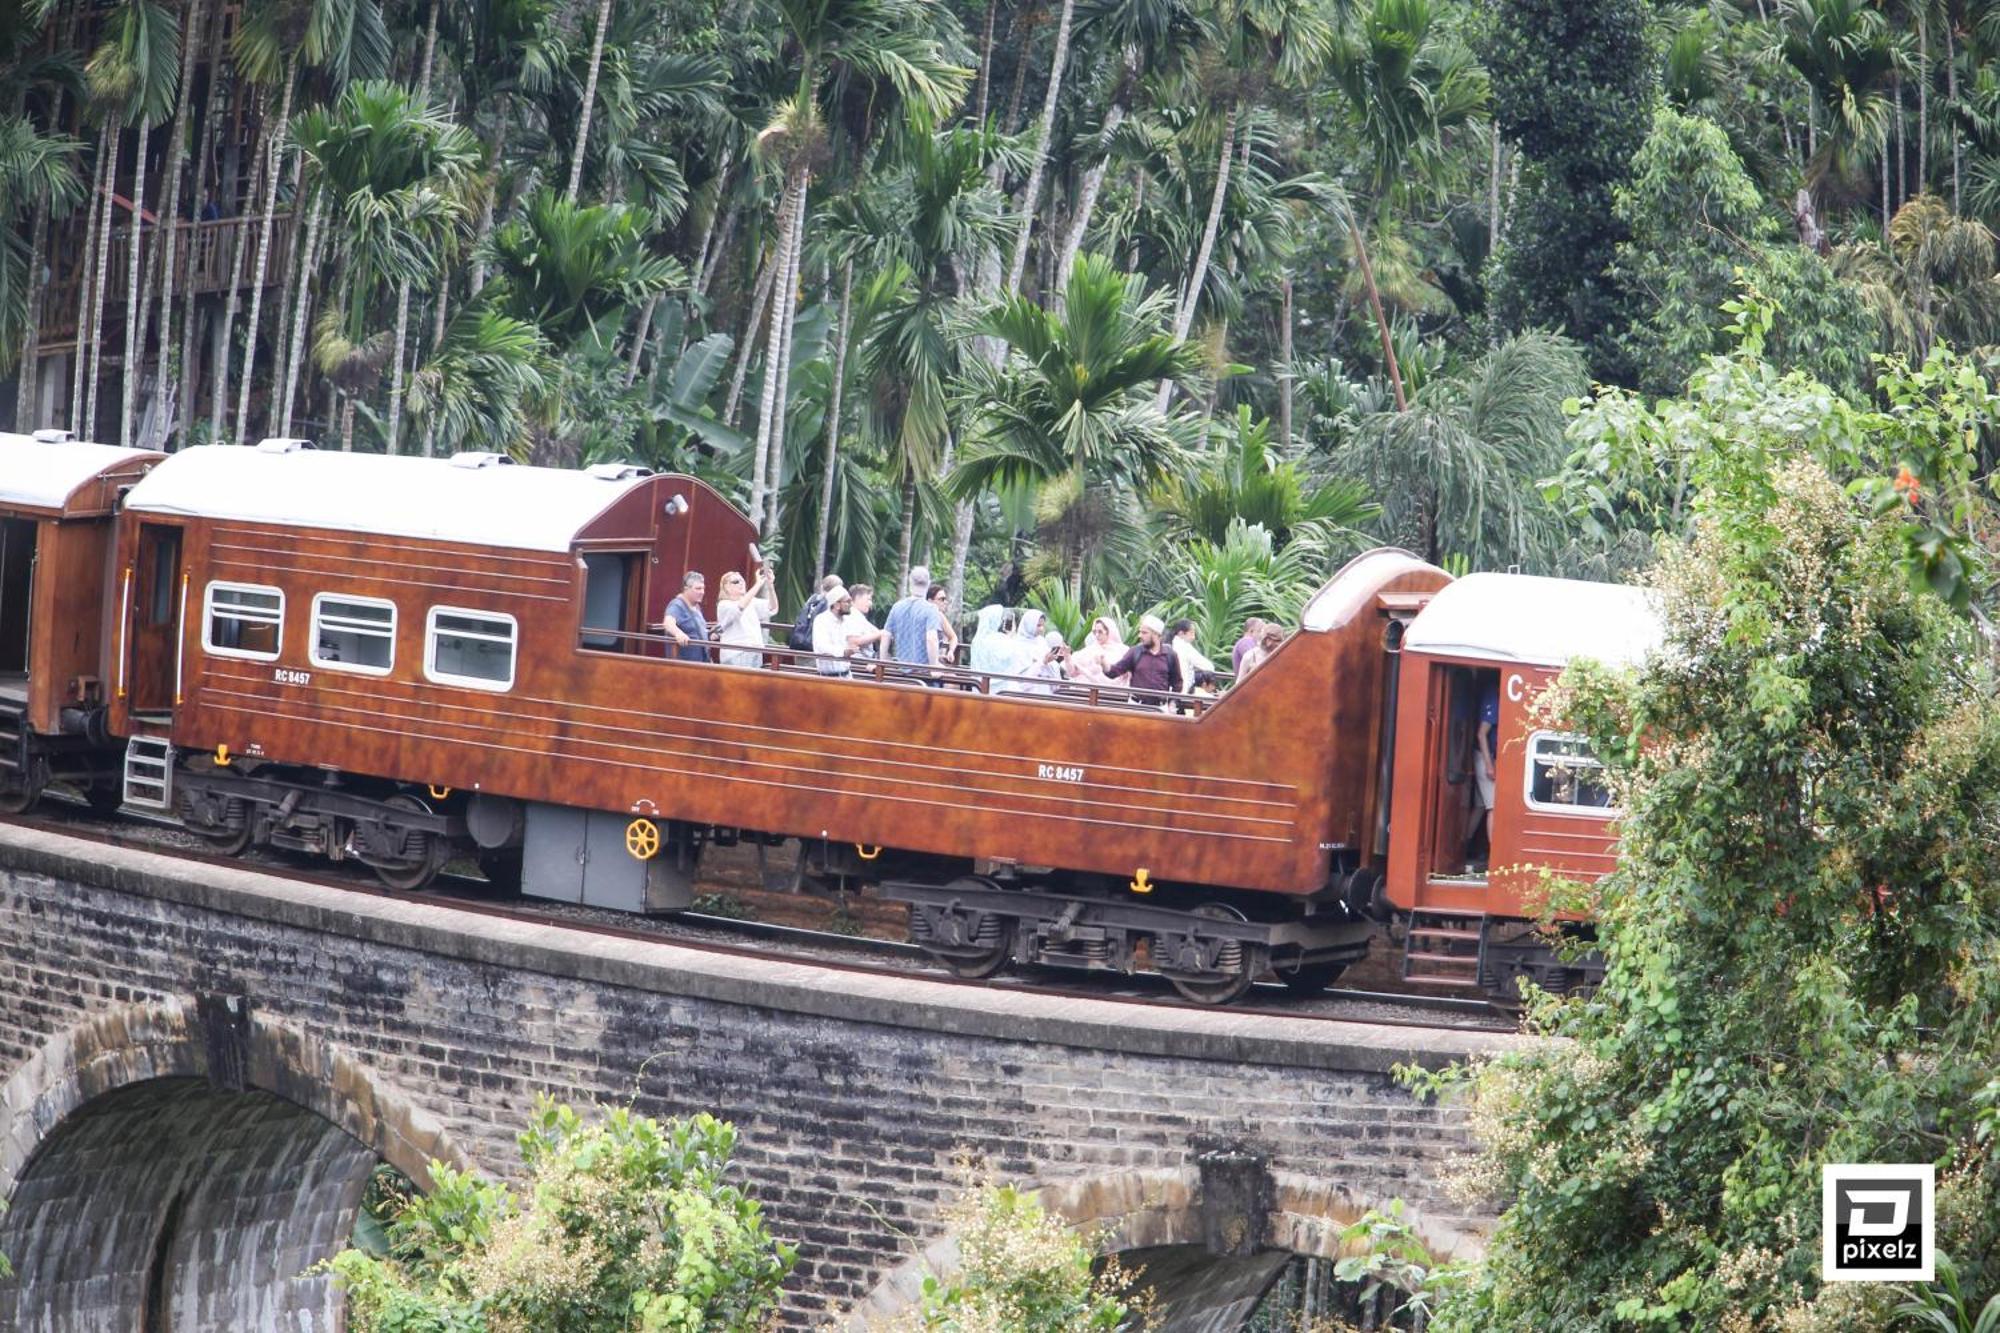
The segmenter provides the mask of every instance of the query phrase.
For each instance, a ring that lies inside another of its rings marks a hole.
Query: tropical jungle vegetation
[[[1040,603],[1066,629],[1094,610],[1191,612],[1212,640],[1250,612],[1294,613],[1305,589],[1361,544],[1387,538],[1459,564],[1604,575],[1644,562],[1644,541],[1610,542],[1540,492],[1568,458],[1563,406],[1594,382],[1671,395],[1727,337],[1720,306],[1744,280],[1774,301],[1771,363],[1867,395],[1877,353],[1985,347],[2000,328],[1992,222],[2000,203],[2000,10],[1974,0],[1717,0],[821,0],[594,0],[0,0],[0,334],[0,420],[158,447],[303,434],[331,447],[429,454],[485,448],[557,465],[623,459],[702,474],[741,501],[780,551],[788,606],[823,568],[888,586],[921,561],[965,596]]]

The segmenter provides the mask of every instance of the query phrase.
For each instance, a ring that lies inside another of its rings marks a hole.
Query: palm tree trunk
[[[418,103],[428,108],[433,72],[441,0],[431,0],[418,87]]]
[[[47,200],[37,199],[30,222],[30,245],[26,307],[27,312],[17,384],[16,421],[18,430],[31,431],[42,424],[37,397],[39,369],[39,334],[45,287],[43,278],[49,222]]]
[[[344,393],[341,411],[341,429],[342,451],[351,453],[353,449],[353,441],[355,410],[355,396],[350,393]]]
[[[767,450],[769,445],[784,350],[785,316],[794,283],[790,268],[794,222],[796,217],[796,195],[800,193],[804,172],[802,168],[791,172],[779,203],[780,229],[774,259],[776,270],[768,307],[765,363],[760,397],[758,427],[753,443],[753,471],[749,510],[750,521],[760,529],[768,470]]]
[[[1280,284],[1281,301],[1279,339],[1279,428],[1281,448],[1289,451],[1293,435],[1294,390],[1295,379],[1293,363],[1294,339],[1293,276],[1288,270],[1283,274]]]
[[[284,149],[297,79],[299,56],[295,53],[288,64],[277,124],[278,134],[271,148],[265,199],[260,221],[260,236],[253,278],[244,347],[244,362],[240,380],[236,413],[238,444],[247,444],[249,398],[255,370],[258,329],[265,281],[268,276],[279,181],[284,159]]]
[[[775,245],[762,267],[736,348],[736,360],[726,401],[724,424],[734,427],[759,318],[765,314],[782,256]],[[784,225],[781,216],[780,229]]]
[[[87,439],[95,436],[101,374],[103,317],[106,303],[114,215],[113,206],[120,142],[120,127],[113,123],[107,127],[108,150],[99,247],[96,259],[96,276],[88,334],[90,349],[90,376],[85,414],[85,430],[78,433]]]
[[[210,443],[221,443],[223,439],[226,395],[233,338],[233,326],[239,301],[242,277],[249,248],[248,217],[239,219],[232,254],[230,282],[220,327],[211,392]],[[265,172],[269,164],[268,140],[269,124],[267,120],[260,127],[257,148],[253,156],[249,198],[254,200],[261,191]],[[260,100],[263,110],[268,110],[268,94]]]
[[[1087,234],[1110,163],[1110,141],[1128,114],[1126,104],[1127,90],[1132,79],[1136,77],[1136,52],[1128,46],[1125,53],[1125,71],[1118,90],[1109,107],[1100,134],[1105,150],[1085,172],[1077,203],[1056,264],[1051,285],[1053,298],[1060,310],[1067,279]]]
[[[1917,181],[1919,194],[1928,190],[1928,166],[1927,143],[1928,121],[1928,87],[1930,72],[1928,42],[1928,22],[1929,0],[1920,0],[1917,13],[1918,25],[1917,59],[1918,67]]]
[[[1491,128],[1490,161],[1488,191],[1488,221],[1489,261],[1499,247],[1501,228],[1501,180],[1503,160],[1503,147],[1498,127],[1494,124]]]
[[[191,217],[199,218],[206,190],[207,171],[218,129],[217,107],[221,83],[219,58],[224,26],[219,15],[210,24],[212,32],[209,66],[211,72],[202,115],[202,141],[197,152],[191,194]],[[191,425],[195,401],[196,381],[193,350],[197,324],[198,296],[191,290],[186,294],[185,309],[180,316],[179,361],[181,412]],[[166,338],[168,326],[163,323],[162,336]],[[171,311],[163,310],[163,316],[171,319]],[[190,230],[190,246],[196,232]]]
[[[1947,51],[1947,88],[1948,100],[1947,123],[1951,126],[1952,148],[1952,205],[1954,214],[1961,212],[1961,145],[1957,119],[1955,113],[1958,101],[1958,91],[1956,71],[1955,26],[1947,13],[1945,40]]]
[[[1894,196],[1899,207],[1908,194],[1908,182],[1906,140],[1906,113],[1901,75],[1899,70],[1892,79],[1892,85],[1895,108],[1894,126],[1896,150],[1896,176]]]
[[[1033,0],[1028,3],[1017,15],[1011,30],[1015,37],[1013,44],[1018,56],[1008,107],[1000,126],[1001,133],[1014,133],[1013,128],[1019,120],[1028,63],[1026,56],[1032,37],[1033,22],[1040,12],[1040,4]]]
[[[1225,121],[1215,183],[1203,234],[1193,267],[1188,277],[1174,321],[1174,337],[1184,339],[1191,327],[1195,309],[1198,304],[1217,237],[1233,160],[1234,137],[1238,107],[1232,102]]]
[[[70,427],[76,433],[76,438],[90,438],[90,430],[84,426],[84,380],[89,377],[84,354],[84,330],[90,327],[90,311],[92,299],[92,281],[98,271],[98,246],[104,243],[104,233],[97,223],[104,214],[104,192],[111,187],[104,184],[104,167],[110,158],[101,137],[98,141],[98,159],[92,168],[92,187],[84,224],[84,269],[76,285],[76,353],[70,360]]]
[[[907,588],[911,565],[917,504],[918,486],[914,474],[906,474],[902,486],[898,556],[896,588]]]
[[[171,127],[168,159],[161,182],[161,204],[158,214],[162,230],[155,243],[154,281],[147,282],[148,294],[157,283],[160,293],[158,360],[155,398],[158,402],[168,382],[173,341],[173,305],[178,261],[183,233],[180,200],[188,153],[186,149],[197,55],[207,36],[203,23],[206,16],[204,0],[190,0],[187,21],[182,31],[183,45],[177,103]],[[141,329],[147,326],[147,308],[141,308]],[[193,211],[199,211],[198,197]]]
[[[973,122],[975,126],[983,126],[987,117],[992,55],[998,0],[987,0],[981,45],[981,56],[974,97],[976,110]]]
[[[1886,232],[1891,217],[1889,176],[1890,172],[1890,144],[1886,131],[1880,151],[1880,183],[1882,224]]]
[[[777,295],[782,298],[783,322],[783,341],[777,364],[778,385],[775,414],[773,418],[769,448],[770,459],[767,467],[766,514],[760,531],[767,540],[776,532],[780,514],[780,502],[789,405],[789,374],[793,356],[804,238],[806,227],[806,207],[811,178],[808,173],[799,191],[792,231],[792,251],[787,270],[788,279]]]
[[[498,110],[499,123],[496,128],[493,152],[495,177],[493,188],[485,192],[473,247],[475,255],[481,253],[482,245],[492,231],[495,217],[495,201],[500,191],[500,180],[504,167],[504,157],[511,121],[511,98],[501,97]],[[487,275],[484,259],[475,259],[470,278],[470,294],[477,296],[483,288]]]
[[[133,195],[131,201],[131,225],[127,272],[123,381],[120,417],[120,445],[130,448],[135,424],[139,352],[139,319],[143,303],[141,288],[143,228],[147,143],[151,128],[150,120],[142,117],[135,151]]]
[[[1389,327],[1374,276],[1360,219],[1350,218],[1357,263],[1361,271],[1378,331],[1386,369],[1391,381],[1397,412],[1407,411],[1408,405],[1399,365],[1395,353]]]
[[[408,334],[410,295],[410,283],[405,279],[399,287],[394,343],[391,361],[391,381],[387,412],[387,435],[385,452],[390,455],[397,454],[400,435],[404,380],[404,359]]]
[[[726,147],[720,168],[714,182],[714,197],[708,210],[696,252],[696,262],[690,278],[690,291],[697,294],[703,291],[707,273],[711,260],[711,243],[716,239],[719,217],[724,221],[723,231],[725,243],[727,238],[727,222],[734,217],[734,202],[724,206],[722,202],[732,167],[733,144]]]
[[[442,348],[447,332],[447,314],[450,285],[449,274],[441,272],[436,293],[432,345],[434,355]],[[434,456],[435,437],[438,418],[438,413],[434,410],[427,415],[422,443],[422,455],[427,458]]]
[[[1022,196],[1021,217],[1004,291],[1010,295],[1017,291],[1025,266],[1047,163],[1050,137],[1063,81],[1069,49],[1075,0],[1063,0],[1050,72],[1039,124],[1030,175]]]
[[[588,135],[591,126],[595,95],[598,84],[611,9],[611,0],[599,0],[592,49],[584,91],[566,195],[568,201],[574,203],[578,196]]]
[[[324,199],[315,199],[309,218],[304,243],[299,285],[293,310],[277,433],[281,437],[291,436],[294,400],[305,347],[311,302],[311,278],[317,271],[325,208]]]
[[[841,306],[836,335],[833,377],[817,531],[818,547],[815,565],[815,585],[826,575],[830,544],[830,529],[840,437],[845,371],[849,343],[853,266],[850,260],[843,267]]]
[[[706,237],[697,267],[691,279],[690,289],[697,296],[705,296],[733,237],[739,213],[737,202],[733,198],[725,210],[719,227],[712,227],[713,237]]]

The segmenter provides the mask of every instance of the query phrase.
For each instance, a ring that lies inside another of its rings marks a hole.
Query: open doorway
[[[1434,679],[1438,708],[1432,715],[1444,721],[1434,740],[1433,765],[1435,781],[1429,875],[1433,879],[1484,879],[1493,845],[1490,815],[1494,800],[1498,739],[1499,674],[1498,669],[1452,666],[1439,668]]]
[[[23,519],[0,520],[0,676],[24,678],[28,668],[31,627],[31,603],[37,538],[39,526],[35,521]]]
[[[181,570],[182,534],[178,526],[146,523],[141,525],[136,565],[137,585],[132,599],[131,710],[141,714],[167,714],[174,708],[178,686],[178,637],[183,590]]]
[[[592,650],[630,653],[639,651],[642,645],[636,636],[642,633],[642,605],[644,552],[595,552],[583,556],[586,574],[581,645]]]

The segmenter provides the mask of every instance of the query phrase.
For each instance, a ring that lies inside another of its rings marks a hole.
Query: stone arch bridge
[[[1341,1225],[1397,1196],[1437,1254],[1475,1254],[1487,1220],[1450,1201],[1436,1177],[1464,1140],[1452,1111],[1417,1104],[1388,1077],[1396,1062],[1438,1063],[1506,1045],[1505,1036],[1141,1007],[858,972],[584,933],[417,900],[383,898],[0,825],[0,1198],[0,1245],[18,1272],[0,1287],[0,1327],[43,1330],[336,1329],[338,1298],[324,1279],[297,1275],[344,1244],[373,1164],[384,1159],[423,1183],[432,1159],[504,1175],[519,1168],[514,1136],[536,1096],[626,1102],[656,1116],[710,1111],[739,1125],[739,1161],[774,1230],[799,1246],[786,1322],[804,1329],[845,1314],[858,1326],[908,1301],[926,1265],[947,1267],[936,1216],[957,1186],[954,1160],[969,1148],[1076,1220],[1106,1227],[1111,1247],[1201,1254],[1220,1263],[1176,1299],[1180,1328],[1228,1327],[1232,1303],[1259,1289],[1285,1253],[1335,1254]]]

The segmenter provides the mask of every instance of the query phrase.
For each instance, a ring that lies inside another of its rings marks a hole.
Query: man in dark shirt
[[[690,571],[684,577],[680,593],[668,605],[662,628],[676,645],[672,655],[677,659],[704,662],[711,660],[708,642],[708,624],[699,609],[705,590],[705,578],[700,572]]]
[[[1149,614],[1140,621],[1139,640],[1122,658],[1104,668],[1109,678],[1129,676],[1132,688],[1163,693],[1179,693],[1183,687],[1179,658],[1164,641],[1164,622]]]

